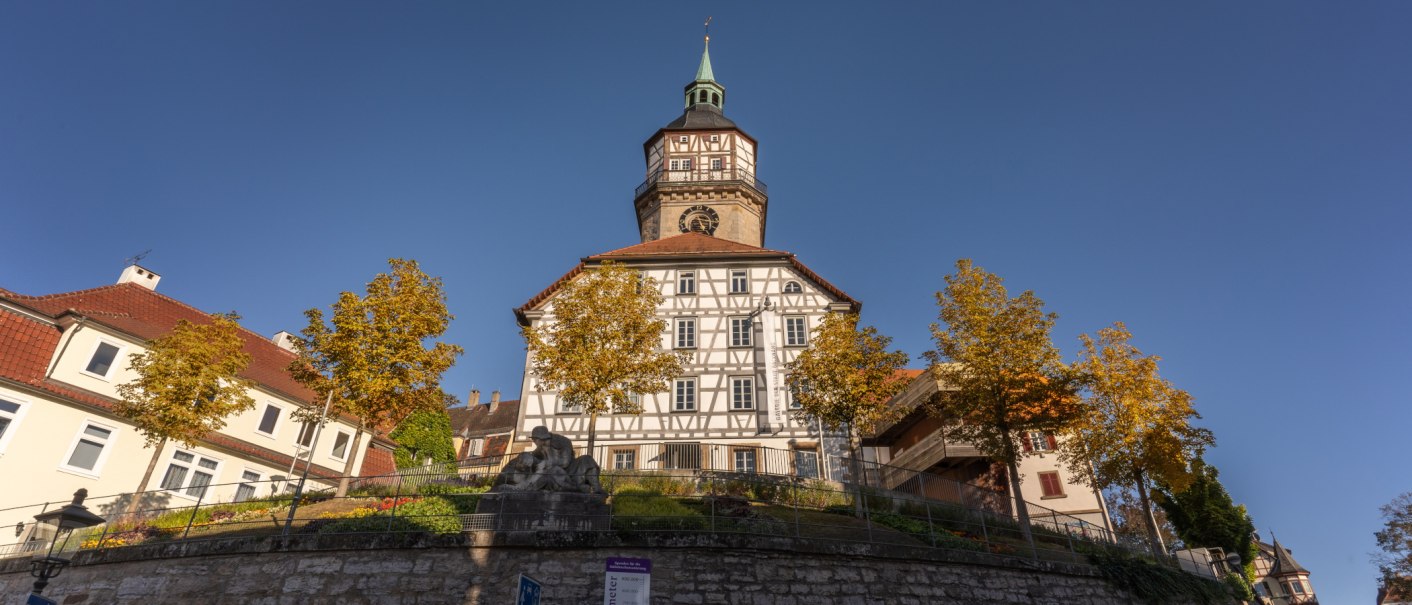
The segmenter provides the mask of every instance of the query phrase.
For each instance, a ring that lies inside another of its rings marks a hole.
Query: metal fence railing
[[[1081,563],[1090,550],[1114,548],[1114,544],[1075,532],[1034,527],[1034,541],[1026,541],[1017,523],[995,513],[947,502],[927,501],[908,495],[839,484],[822,479],[727,471],[702,472],[697,469],[609,470],[600,477],[608,494],[609,512],[584,524],[584,531],[609,533],[629,539],[664,534],[750,535],[799,538],[815,542],[860,543],[930,549],[974,551],[1027,559]],[[279,485],[260,486],[259,496],[234,503],[173,498],[165,489],[146,493],[142,499],[123,494],[89,498],[84,504],[109,520],[105,524],[59,536],[54,553],[67,558],[78,552],[150,544],[246,537],[314,536],[401,533],[459,534],[466,531],[503,529],[520,526],[516,517],[528,514],[521,508],[476,512],[490,475],[463,476],[459,470],[441,464],[385,476],[354,478],[348,495],[336,498],[329,488],[303,494],[298,502]],[[30,526],[14,543],[0,546],[0,558],[48,553],[50,537]],[[55,502],[36,505],[40,509],[63,505]]]

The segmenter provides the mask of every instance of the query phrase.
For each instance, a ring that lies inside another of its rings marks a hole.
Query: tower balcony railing
[[[645,181],[636,188],[634,197],[640,197],[651,187],[660,183],[708,183],[717,182],[724,183],[739,182],[753,188],[763,195],[768,195],[768,189],[766,183],[759,179],[751,172],[745,169],[730,167],[732,168],[695,168],[683,170],[655,170],[650,173]]]

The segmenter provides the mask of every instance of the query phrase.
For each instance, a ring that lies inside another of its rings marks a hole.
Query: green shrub
[[[627,531],[638,530],[700,530],[707,527],[707,520],[698,512],[691,509],[674,499],[644,488],[627,488],[614,495],[612,500],[613,516],[613,524],[616,529]]]
[[[1234,596],[1227,585],[1144,559],[1107,549],[1097,549],[1086,555],[1109,583],[1149,603],[1187,603],[1192,602],[1213,605],[1229,603]]]
[[[319,533],[394,532],[426,532],[442,534],[453,534],[462,532],[462,525],[459,517],[462,507],[451,499],[461,499],[466,497],[453,497],[430,496],[368,516],[339,519],[319,525],[317,529]]]
[[[922,520],[901,515],[886,513],[876,514],[871,517],[872,522],[909,534],[929,544],[934,544],[939,548],[958,550],[985,551],[984,545],[974,540],[959,536],[941,527],[937,527]]]

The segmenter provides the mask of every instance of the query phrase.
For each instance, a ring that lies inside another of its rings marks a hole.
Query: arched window
[[[711,95],[712,103],[718,105],[720,104],[719,94],[713,93]]]
[[[796,281],[790,281],[785,284],[784,289],[784,293],[801,293],[802,289],[801,285]]]
[[[698,95],[699,101],[703,103],[707,101],[708,95],[707,91],[701,90]]]

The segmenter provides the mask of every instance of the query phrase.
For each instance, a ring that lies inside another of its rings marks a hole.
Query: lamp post
[[[33,585],[33,594],[39,595],[53,577],[58,576],[66,566],[70,564],[70,560],[55,555],[55,547],[59,545],[59,553],[64,552],[64,546],[59,544],[62,537],[65,546],[73,530],[95,526],[106,522],[107,520],[90,512],[82,503],[88,494],[86,489],[80,489],[75,492],[73,502],[57,510],[36,515],[36,529],[43,527],[52,527],[53,536],[46,554],[31,561],[31,575],[37,579]]]

